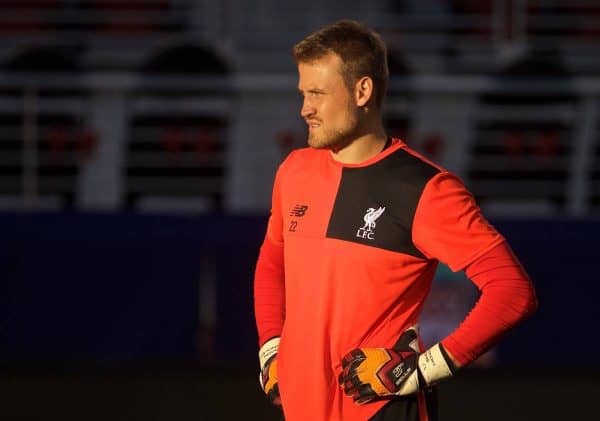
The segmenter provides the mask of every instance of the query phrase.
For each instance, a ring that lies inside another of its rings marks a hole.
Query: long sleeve
[[[477,358],[497,343],[505,333],[536,310],[538,304],[533,285],[524,269],[512,252],[508,245],[503,242],[471,262],[464,271],[479,289],[481,293],[479,300],[460,326],[451,334],[442,341],[443,345],[461,365],[467,364]]]
[[[413,226],[413,239],[418,248],[429,258],[445,262],[454,271],[463,270],[481,291],[481,297],[461,325],[450,335],[441,342],[461,366],[471,362],[500,340],[503,334],[536,309],[537,303],[533,287],[525,271],[510,249],[505,240],[483,216],[472,195],[457,177],[447,172],[442,172],[429,181],[420,199]]]
[[[282,222],[280,199],[280,168],[275,178],[273,190],[271,212],[264,241],[261,247],[256,266],[254,281],[254,308],[260,346],[272,337],[280,335],[285,317],[285,285]]]
[[[285,292],[283,262],[283,246],[275,244],[267,236],[262,244],[256,267],[254,285],[254,304],[256,321],[259,337],[259,347],[269,339],[276,336],[280,336],[285,316]]]

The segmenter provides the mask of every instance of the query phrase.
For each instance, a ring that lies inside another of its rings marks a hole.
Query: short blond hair
[[[348,20],[342,20],[328,25],[309,35],[301,41],[294,45],[292,52],[296,63],[305,63],[317,60],[332,52],[341,58],[342,64],[342,75],[350,90],[361,77],[368,76],[374,81],[374,102],[381,109],[387,88],[389,77],[387,58],[387,48],[381,36],[373,30],[356,21]]]

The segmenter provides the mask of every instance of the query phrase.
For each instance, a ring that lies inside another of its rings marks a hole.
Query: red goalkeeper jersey
[[[352,349],[360,347],[391,347],[406,328],[416,324],[439,260],[446,263],[455,271],[463,269],[475,259],[505,240],[483,217],[471,196],[458,178],[415,153],[401,141],[394,139],[392,145],[370,160],[359,164],[343,164],[335,161],[328,150],[302,149],[291,153],[278,170],[274,184],[271,214],[264,245],[258,262],[255,283],[255,302],[260,344],[274,336],[282,336],[278,355],[279,387],[286,420],[368,420],[387,402],[381,401],[359,406],[345,395],[337,382],[342,357]]]

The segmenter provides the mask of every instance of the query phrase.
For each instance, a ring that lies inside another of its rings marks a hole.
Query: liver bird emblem
[[[385,210],[385,207],[379,207],[378,209],[372,208],[367,209],[365,216],[363,218],[365,224],[362,229],[368,231],[372,231],[376,226],[376,220],[382,215]]]

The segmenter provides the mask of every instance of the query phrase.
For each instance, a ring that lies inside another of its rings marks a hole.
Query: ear
[[[362,107],[368,104],[369,101],[373,95],[373,81],[369,76],[364,76],[357,81],[355,85],[355,101],[357,106]]]

